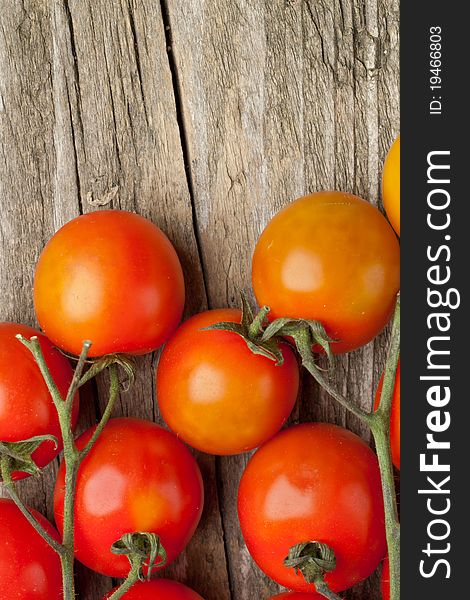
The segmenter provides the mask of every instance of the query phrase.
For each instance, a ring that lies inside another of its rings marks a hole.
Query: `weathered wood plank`
[[[0,198],[1,205],[0,236],[1,251],[0,264],[1,298],[1,319],[30,323],[35,322],[31,294],[35,261],[43,245],[56,226],[55,219],[57,213],[66,220],[67,214],[74,215],[78,206],[77,199],[72,196],[63,211],[55,199],[56,192],[54,174],[56,167],[56,155],[53,142],[56,129],[51,69],[53,50],[50,38],[43,33],[50,31],[48,10],[36,2],[3,2],[0,17]],[[43,479],[36,481],[29,479],[21,484],[22,493],[29,503],[51,518],[51,508],[47,500],[55,478],[56,465],[52,465],[45,471]]]
[[[59,226],[79,213],[79,200],[76,190],[76,181],[70,149],[70,127],[64,86],[57,63],[59,39],[65,32],[52,26],[53,15],[45,5],[34,2],[7,2],[0,16],[1,27],[0,44],[0,79],[2,103],[0,117],[0,186],[2,249],[0,273],[2,294],[1,301],[1,318],[36,324],[32,304],[32,285],[35,262],[45,242]],[[29,479],[19,485],[20,492],[26,501],[52,519],[52,493],[58,461],[45,468],[43,477],[37,480]],[[94,422],[93,398],[82,394],[81,426],[86,427]],[[102,591],[110,588],[105,582]]]
[[[168,1],[172,39],[190,161],[190,172],[210,306],[237,304],[237,289],[250,287],[250,259],[256,238],[269,217],[288,201],[307,192],[327,188],[341,188],[378,203],[380,170],[386,148],[398,128],[398,50],[398,11],[394,0],[351,0],[319,1],[295,0],[252,3],[245,0],[231,0],[227,2],[189,0],[183,3]],[[277,588],[262,576],[249,557],[238,528],[234,480],[239,479],[247,457],[219,459],[225,528],[233,599],[265,598]],[[334,384],[364,406],[369,406],[383,363],[386,334],[367,347],[339,360]],[[370,441],[370,433],[309,382],[305,381],[299,418],[333,421],[348,426]],[[376,576],[346,596],[351,599],[379,597]]]
[[[1,127],[0,184],[2,188],[2,317],[33,322],[31,287],[35,260],[44,243],[58,227],[81,212],[94,210],[103,204],[139,212],[160,225],[174,243],[182,261],[188,290],[187,313],[197,312],[207,305],[192,222],[192,210],[184,167],[163,23],[159,3],[150,1],[86,2],[70,0],[46,4],[35,1],[25,2],[21,7],[12,1],[0,17]],[[198,456],[206,484],[206,506],[202,524],[184,556],[168,569],[169,574],[194,585],[208,600],[229,597],[215,474],[215,462],[212,457]],[[137,382],[131,394],[123,395],[116,413],[158,419],[154,394],[155,357],[140,358]],[[55,472],[53,467],[42,482],[29,481],[21,487],[29,502],[50,515],[50,498]],[[111,585],[111,581],[94,575],[78,566],[79,596],[85,600],[97,600]],[[81,429],[96,421],[96,412],[92,401],[85,404],[86,418],[82,418]],[[101,407],[106,389],[105,381],[98,384]],[[207,573],[207,564],[211,564],[211,575]]]

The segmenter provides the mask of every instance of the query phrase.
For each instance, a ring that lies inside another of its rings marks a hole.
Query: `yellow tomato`
[[[390,149],[385,161],[382,180],[382,192],[383,204],[389,220],[397,234],[400,235],[400,136],[398,136]]]
[[[400,281],[400,251],[396,236],[386,219],[374,206],[354,195],[338,191],[324,191],[311,194],[295,201],[281,211],[269,222],[259,239],[254,252],[252,264],[252,277],[253,287],[259,306],[270,306],[270,319],[285,317],[320,321],[331,338],[336,341],[331,344],[332,351],[337,354],[351,351],[364,345],[377,336],[388,322],[393,311]]]

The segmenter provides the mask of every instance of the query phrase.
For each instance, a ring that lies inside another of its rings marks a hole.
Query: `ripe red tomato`
[[[62,579],[60,559],[53,549],[47,544],[28,522],[13,502],[6,499],[0,498],[0,600],[62,600]],[[49,534],[59,541],[59,536],[51,524],[37,511],[30,509],[34,516]]]
[[[56,233],[44,248],[36,268],[34,288],[34,301],[38,319],[47,336],[60,347],[73,354],[79,354],[84,340],[89,339],[94,343],[88,355],[96,356],[114,353],[140,354],[152,351],[162,345],[175,329],[181,318],[184,304],[184,282],[180,262],[171,243],[159,228],[145,218],[129,212],[114,210],[105,210],[80,216],[69,222]]]
[[[386,559],[383,561],[382,568],[381,584],[382,600],[390,600],[390,581],[389,564],[389,560],[387,556]]]
[[[283,562],[291,547],[301,542],[316,541],[328,544],[335,551],[337,567],[326,575],[326,580],[333,591],[341,591],[354,585],[367,577],[375,570],[385,553],[386,547],[383,502],[377,458],[364,441],[354,434],[335,425],[320,423],[305,423],[283,431],[259,449],[248,464],[240,483],[238,505],[241,528],[250,553],[261,569],[273,580],[294,591],[315,591],[314,585],[306,583],[302,575],[284,566]]]
[[[398,136],[391,147],[385,161],[384,166],[382,182],[382,195],[384,207],[390,222],[398,235],[400,235],[400,136]]]
[[[399,246],[395,234],[382,214],[371,204],[353,195],[335,191],[315,193],[301,198],[289,205],[272,219],[259,238],[253,257],[252,272],[253,287],[259,304],[271,307],[270,318],[285,317],[310,319],[322,322],[329,336],[338,341],[331,346],[333,353],[347,352],[367,343],[379,333],[390,319],[399,287]]]
[[[183,584],[173,581],[165,579],[156,579],[150,581],[137,583],[127,592],[121,597],[127,600],[153,600],[157,599],[166,600],[203,600],[201,596]],[[111,596],[114,590],[102,599],[105,600]]]
[[[390,432],[392,455],[393,463],[397,469],[400,469],[400,361],[398,361],[395,382],[392,404],[391,421],[391,427]],[[375,410],[378,407],[383,384],[384,374],[382,376],[377,389],[375,399]]]
[[[278,432],[291,412],[297,397],[299,382],[299,373],[295,356],[287,344],[283,344],[284,365],[280,366],[268,358],[253,354],[239,334],[223,331],[202,331],[206,327],[221,322],[240,323],[242,313],[238,310],[221,309],[208,311],[194,316],[183,324],[165,346],[157,369],[157,396],[162,416],[173,431],[191,446],[208,453],[222,455],[239,453],[255,448]]]
[[[129,563],[126,557],[113,555],[110,550],[113,543],[126,533],[141,532],[157,533],[160,537],[170,562],[182,551],[193,534],[200,519],[203,505],[203,489],[200,471],[194,458],[186,447],[171,433],[152,422],[131,418],[117,418],[109,421],[96,443],[79,468],[75,499],[75,538],[76,558],[96,572],[113,577],[126,577],[129,570]],[[63,532],[64,466],[62,462],[57,479],[54,497],[54,512],[59,531]],[[83,449],[93,432],[93,427],[77,439],[77,448]]]
[[[58,417],[53,401],[39,369],[30,351],[15,338],[16,334],[21,334],[28,339],[35,335],[39,338],[42,351],[50,371],[64,400],[74,373],[68,361],[43,334],[30,327],[13,323],[0,323],[0,440],[6,442],[22,441],[38,435],[50,434],[57,438],[60,444],[57,449],[52,441],[44,441],[33,454],[32,457],[37,466],[41,468],[48,464],[61,450],[62,441]],[[72,423],[74,427],[78,414],[79,398],[77,393],[75,398]],[[21,479],[28,476],[24,473],[17,472],[13,474],[14,479]]]

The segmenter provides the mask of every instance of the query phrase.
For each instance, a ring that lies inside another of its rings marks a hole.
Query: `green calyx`
[[[112,365],[116,365],[124,371],[125,379],[121,384],[121,391],[126,392],[131,388],[135,380],[136,367],[134,359],[131,356],[123,354],[110,354],[91,361],[86,361],[92,364],[81,378],[79,385],[80,387],[106,369]]]
[[[336,569],[336,560],[334,551],[328,545],[315,541],[310,541],[297,544],[290,549],[288,555],[284,561],[284,565],[289,568],[293,568],[297,574],[300,572],[308,583],[315,584],[319,584],[323,583],[325,574]]]
[[[288,318],[279,318],[269,323],[268,316],[271,308],[263,306],[255,316],[244,292],[241,292],[242,316],[241,323],[227,322],[216,323],[203,330],[218,330],[236,333],[242,337],[251,351],[255,354],[261,355],[275,362],[278,366],[283,364],[284,358],[279,344],[282,338],[289,337],[293,339],[298,349],[307,346],[310,352],[314,346],[320,346],[328,357],[329,365],[333,366],[333,356],[330,346],[331,342],[335,341],[328,336],[322,324],[318,321]]]
[[[40,473],[40,469],[33,460],[32,455],[44,441],[52,441],[56,449],[58,446],[58,441],[56,437],[52,435],[38,435],[23,441],[15,442],[8,442],[0,441],[0,457],[6,457],[8,461],[8,468],[10,472],[20,471],[32,475],[36,475]]]
[[[279,318],[270,323],[264,332],[262,339],[269,340],[278,337],[292,337],[302,357],[302,345],[305,344],[310,352],[314,346],[320,346],[324,351],[327,357],[331,369],[334,363],[334,358],[330,344],[336,340],[330,338],[321,322],[312,320],[285,318]]]
[[[229,322],[220,322],[203,329],[205,331],[217,330],[234,333],[242,337],[251,351],[255,354],[263,356],[273,361],[278,365],[283,365],[284,358],[278,342],[275,338],[263,340],[264,329],[267,321],[267,315],[270,309],[264,306],[255,317],[244,292],[241,291],[242,317],[241,323]]]
[[[112,554],[127,556],[133,570],[138,570],[138,577],[141,581],[150,580],[153,568],[162,568],[167,563],[167,554],[157,534],[145,532],[126,533],[112,545],[111,550]],[[146,569],[146,576],[144,573],[144,566]]]

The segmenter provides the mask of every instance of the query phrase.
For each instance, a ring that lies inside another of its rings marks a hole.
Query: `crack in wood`
[[[191,159],[189,147],[188,138],[186,131],[183,104],[181,96],[181,87],[178,72],[178,67],[175,59],[173,45],[168,0],[160,0],[163,23],[165,35],[169,68],[171,73],[175,103],[177,120],[183,157],[184,165],[191,203],[193,228],[196,240],[199,260],[201,264],[205,295],[208,308],[211,308],[211,303],[209,295],[206,277],[207,273],[204,262],[204,256],[202,250],[202,243],[195,205],[194,183],[191,171]]]

